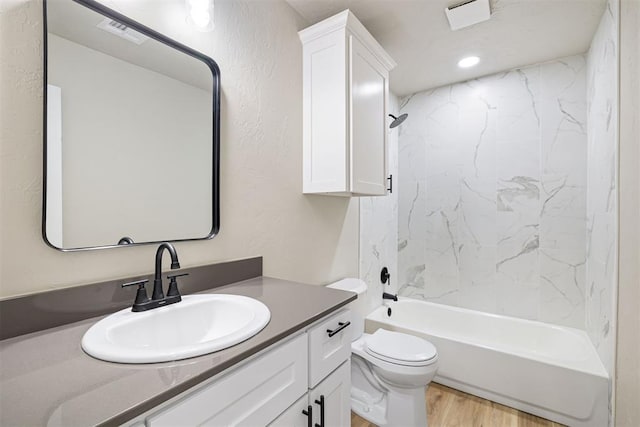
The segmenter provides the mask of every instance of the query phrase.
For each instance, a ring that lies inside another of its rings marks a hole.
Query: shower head
[[[404,122],[408,116],[407,112],[397,117],[391,114],[389,114],[390,117],[394,119],[390,125],[390,129],[391,127],[392,129],[398,126]]]

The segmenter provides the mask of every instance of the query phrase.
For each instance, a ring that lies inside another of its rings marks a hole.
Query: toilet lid
[[[429,342],[421,338],[403,333],[389,331],[382,329],[378,329],[375,333],[367,337],[366,342],[366,351],[373,356],[390,361],[390,362],[397,361],[401,363],[424,364],[437,356],[436,348]]]

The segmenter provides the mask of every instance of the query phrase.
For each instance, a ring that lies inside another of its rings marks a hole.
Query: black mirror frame
[[[216,62],[211,58],[139,23],[113,10],[94,0],[71,0],[104,16],[120,22],[142,34],[201,61],[210,68],[213,79],[213,109],[212,116],[213,129],[212,187],[212,228],[207,236],[200,238],[169,240],[173,242],[192,241],[212,239],[219,232],[220,226],[220,100],[220,70]],[[134,243],[74,248],[60,248],[54,245],[48,240],[46,232],[47,192],[47,66],[48,58],[47,0],[43,0],[43,117],[43,161],[42,236],[47,245],[59,251],[66,252],[83,251],[143,245],[158,244],[165,240]]]

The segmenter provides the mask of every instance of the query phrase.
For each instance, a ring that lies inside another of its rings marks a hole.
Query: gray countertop
[[[84,353],[80,345],[82,336],[100,317],[0,341],[0,426],[68,426],[117,425],[133,418],[243,360],[294,332],[303,328],[356,298],[353,293],[270,278],[260,277],[221,287],[202,293],[224,293],[250,296],[265,303],[271,311],[271,322],[254,337],[230,348],[206,355],[175,362],[136,365],[105,362],[93,358]]]

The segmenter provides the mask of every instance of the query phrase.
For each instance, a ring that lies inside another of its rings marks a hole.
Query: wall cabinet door
[[[347,48],[344,42],[344,35],[335,33],[306,43],[304,48],[303,67],[303,142],[303,193],[330,193],[346,191],[349,180],[349,153],[346,139],[348,106],[345,101],[347,90],[347,81],[345,77]]]
[[[350,397],[351,377],[350,360],[348,360],[326,378],[316,387],[309,392],[309,402],[313,409],[313,425],[323,427],[342,427],[350,425],[350,416],[351,404]]]
[[[350,46],[351,92],[350,100],[351,134],[351,191],[358,194],[379,195],[386,195],[387,129],[386,111],[388,88],[388,72],[368,49],[354,35],[349,35]]]

